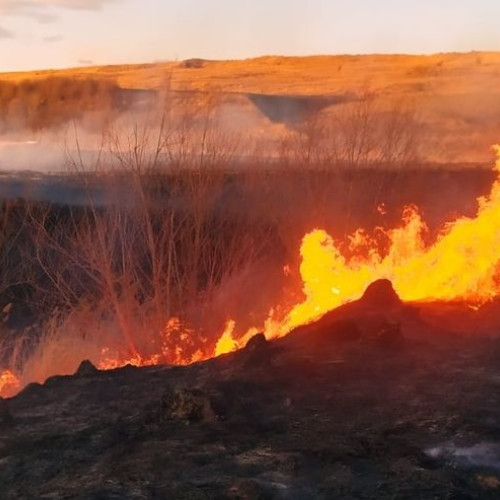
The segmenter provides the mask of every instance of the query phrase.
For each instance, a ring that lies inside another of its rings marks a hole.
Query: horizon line
[[[114,62],[67,66],[42,67],[30,69],[9,70],[5,71],[0,69],[0,75],[8,75],[28,73],[45,73],[65,71],[71,71],[86,70],[94,68],[105,68],[135,66],[155,66],[165,64],[173,64],[196,59],[208,62],[216,63],[231,62],[242,62],[255,60],[276,58],[285,59],[331,58],[352,57],[430,57],[450,55],[463,55],[496,54],[500,55],[500,50],[482,50],[472,49],[468,51],[448,51],[426,52],[367,52],[323,53],[289,54],[289,55],[273,53],[236,58],[229,58],[225,59],[200,57],[195,56],[191,57],[139,62]]]

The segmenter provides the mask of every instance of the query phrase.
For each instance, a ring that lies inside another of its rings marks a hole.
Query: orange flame
[[[143,366],[163,363],[188,364],[230,352],[242,347],[256,332],[263,331],[268,339],[282,337],[297,327],[311,322],[343,304],[360,298],[370,284],[379,279],[389,279],[403,301],[446,301],[461,300],[474,309],[497,296],[500,290],[500,146],[494,146],[498,158],[495,168],[498,176],[488,196],[479,198],[475,217],[462,217],[445,225],[433,245],[427,245],[424,238],[427,228],[416,206],[404,209],[401,226],[390,230],[380,230],[376,239],[360,228],[347,238],[347,244],[340,245],[325,230],[317,229],[304,236],[300,251],[301,259],[300,271],[304,299],[291,307],[280,306],[272,308],[262,328],[251,328],[244,334],[237,335],[236,321],[230,320],[214,345],[203,339],[197,343],[193,341],[194,332],[184,327],[178,318],[172,318],[163,330],[163,345],[157,346],[157,352],[144,358],[137,356],[125,359],[105,348],[96,364],[101,369],[112,369],[128,365]],[[0,396],[10,397],[22,388],[21,380],[9,370],[0,371]],[[286,266],[283,271],[287,277],[291,274],[290,266]]]
[[[484,303],[497,296],[500,290],[499,270],[500,254],[500,146],[494,146],[498,158],[495,168],[499,175],[488,196],[479,198],[477,212],[474,218],[463,217],[445,225],[434,244],[428,247],[423,240],[427,229],[416,207],[408,207],[403,211],[403,226],[382,232],[388,244],[385,254],[380,251],[376,241],[360,229],[348,238],[348,252],[342,252],[341,248],[326,231],[317,229],[306,235],[303,239],[300,252],[302,259],[300,270],[303,286],[304,300],[290,309],[282,319],[275,319],[271,312],[263,330],[268,338],[282,337],[297,327],[311,322],[343,304],[360,298],[370,284],[379,279],[389,279],[403,301],[447,301],[460,300],[476,306]],[[241,347],[242,343],[232,338],[232,332],[225,332],[225,342]]]
[[[5,398],[13,396],[21,389],[21,385],[20,381],[13,372],[9,370],[4,371],[0,372],[0,396]]]

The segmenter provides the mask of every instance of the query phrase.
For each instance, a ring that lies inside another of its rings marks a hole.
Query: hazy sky
[[[500,0],[0,0],[0,71],[130,62],[144,62],[200,57],[217,59],[240,58],[266,54],[294,55],[305,54],[371,53],[428,53],[446,51],[500,50]]]

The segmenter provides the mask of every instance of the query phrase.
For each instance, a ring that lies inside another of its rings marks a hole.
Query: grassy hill
[[[500,53],[486,53],[472,52],[421,56],[397,55],[373,55],[286,57],[271,56],[245,60],[225,61],[208,61],[196,59],[187,61],[150,64],[91,67],[60,70],[0,74],[0,80],[6,82],[35,81],[53,77],[110,82],[127,89],[160,90],[168,84],[174,90],[202,92],[217,92],[245,97],[249,94],[281,96],[335,96],[341,94],[359,95],[367,90],[376,93],[383,109],[401,103],[410,104],[417,109],[426,133],[426,153],[430,160],[460,162],[491,162],[490,146],[500,140]],[[248,109],[249,104],[241,99],[238,103]]]
[[[478,90],[477,86],[480,82],[484,90],[495,90],[500,76],[500,53],[465,53],[439,54],[429,56],[399,55],[357,55],[294,57],[267,56],[253,59],[226,61],[195,60],[149,64],[102,66],[28,72],[0,73],[0,80],[17,81],[27,79],[38,79],[56,76],[75,78],[93,78],[113,80],[124,88],[161,89],[167,75],[171,75],[173,87],[179,89],[204,90],[217,90],[225,92],[297,94],[303,95],[336,93],[347,88],[361,88],[367,85],[378,91],[407,94],[436,91],[450,93]]]

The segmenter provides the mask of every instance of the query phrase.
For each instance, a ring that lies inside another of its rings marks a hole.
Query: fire
[[[0,372],[0,397],[10,397],[15,395],[19,391],[21,387],[21,383],[20,381],[13,372],[9,370],[4,371]]]
[[[233,339],[233,335],[236,324],[233,320],[227,321],[227,323],[224,331],[217,343],[215,348],[214,355],[217,356],[228,353],[235,350],[239,347],[239,343]]]
[[[420,215],[417,207],[411,206],[404,209],[402,226],[391,230],[381,230],[388,250],[382,252],[376,240],[360,229],[348,237],[349,244],[345,250],[324,230],[316,229],[303,237],[300,253],[302,260],[300,271],[303,284],[304,300],[290,309],[282,319],[275,319],[271,312],[263,330],[268,338],[282,337],[297,327],[311,322],[343,304],[360,298],[370,284],[379,279],[389,279],[403,301],[449,301],[460,300],[476,307],[496,297],[500,290],[500,146],[494,146],[498,158],[495,168],[499,175],[488,196],[478,199],[478,208],[475,218],[463,217],[445,225],[434,244],[429,246],[423,241],[428,228]],[[225,332],[225,343],[236,342],[240,348],[243,343],[233,340],[231,333]]]
[[[96,366],[101,370],[113,370],[128,365],[137,367],[144,366],[152,366],[163,364],[188,365],[208,358],[209,356],[202,349],[198,349],[193,352],[189,349],[192,345],[195,332],[184,326],[179,318],[170,318],[160,335],[163,339],[163,343],[159,345],[156,352],[147,356],[142,356],[138,354],[127,358],[121,358],[117,352],[112,352],[107,346],[101,350],[101,357]],[[235,323],[229,321],[226,328],[226,336],[221,336],[227,339],[234,329]],[[177,339],[172,349],[172,338]],[[225,352],[230,352],[231,348],[228,345]],[[220,339],[221,345],[225,344],[223,338]],[[223,354],[224,349],[221,346],[221,352],[218,354]],[[200,341],[203,339],[198,336]]]
[[[303,300],[291,306],[279,304],[271,309],[263,325],[249,329],[246,333],[238,332],[235,320],[228,320],[222,333],[214,344],[186,327],[179,319],[173,318],[165,326],[162,336],[163,341],[147,356],[123,357],[105,347],[96,363],[99,368],[109,370],[130,364],[136,366],[154,365],[163,363],[188,364],[231,352],[244,346],[249,339],[258,332],[264,332],[268,339],[283,337],[296,327],[312,322],[335,308],[359,298],[371,283],[380,279],[389,279],[403,301],[463,301],[473,310],[499,295],[500,285],[500,146],[494,146],[498,157],[495,168],[498,176],[488,196],[479,198],[475,217],[462,217],[445,225],[432,245],[426,242],[427,227],[416,206],[409,206],[404,209],[401,226],[391,229],[378,229],[374,236],[359,228],[343,242],[336,242],[325,230],[316,229],[304,236],[300,250],[301,259],[300,276],[302,282]],[[0,371],[0,396],[12,396],[22,388],[21,381],[11,370]],[[290,279],[294,275],[290,266],[284,266],[283,273]],[[380,205],[379,214],[385,213],[385,207]]]

